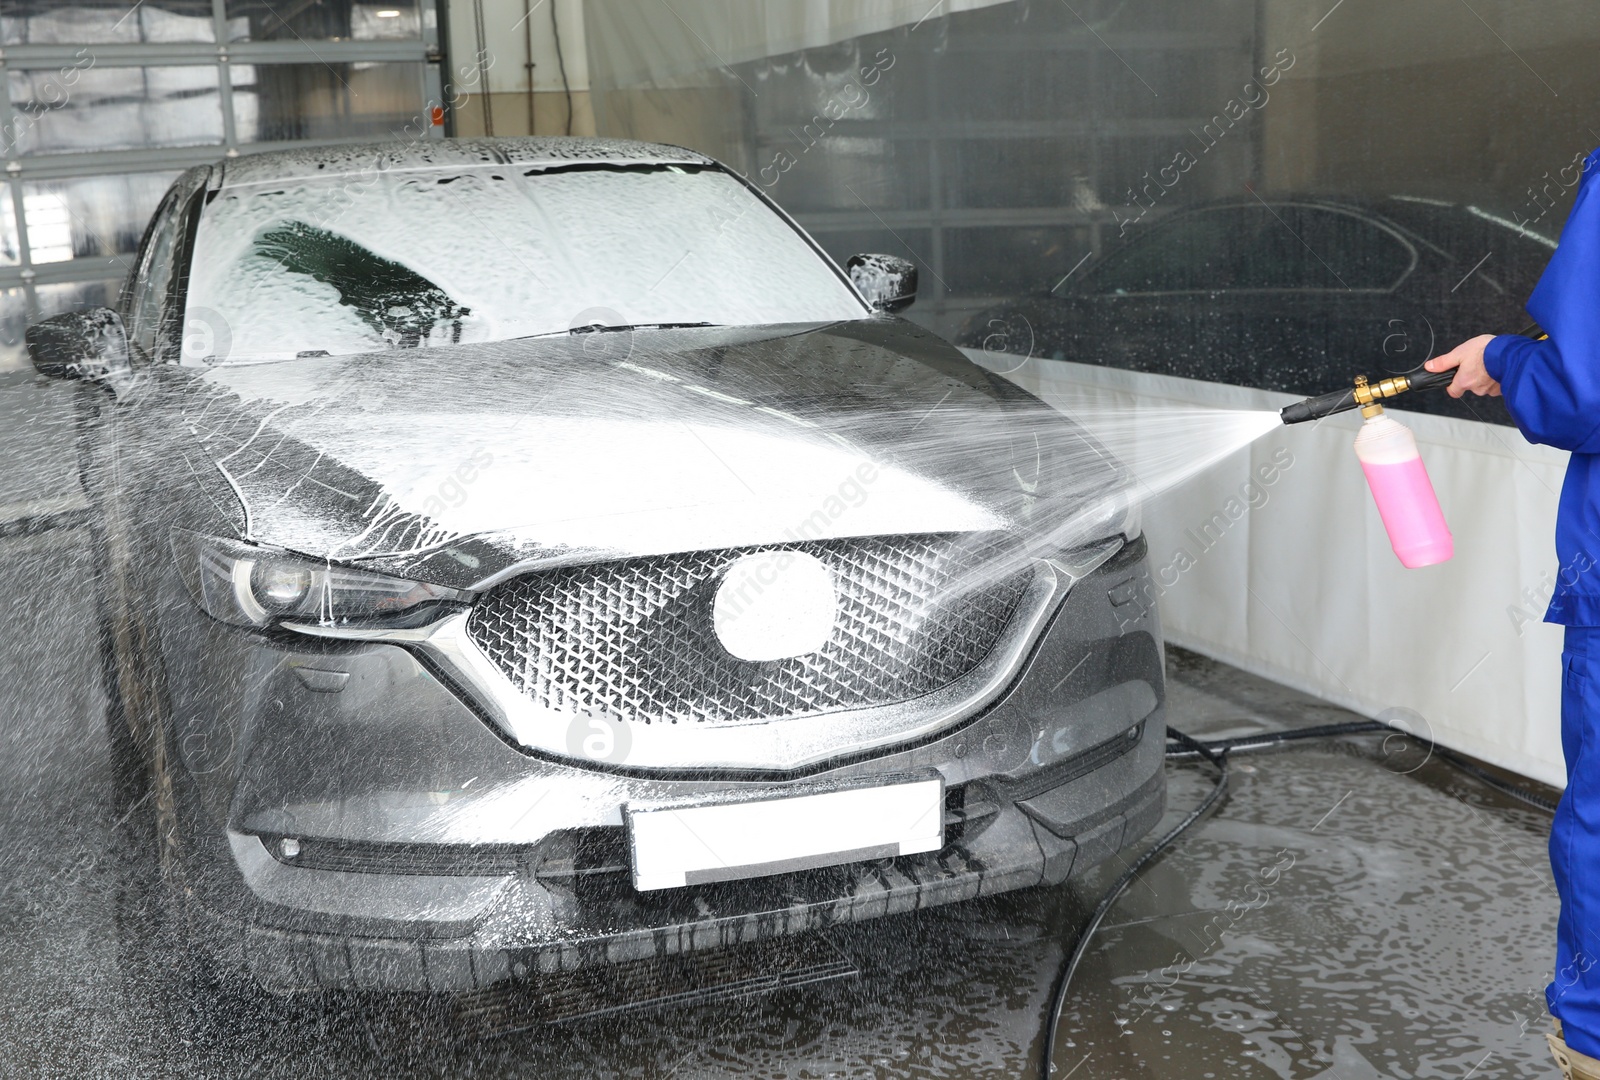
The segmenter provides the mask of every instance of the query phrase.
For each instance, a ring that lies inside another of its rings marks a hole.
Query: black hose
[[[1166,758],[1181,760],[1203,758],[1218,769],[1217,783],[1204,800],[1124,871],[1102,896],[1085,925],[1058,981],[1045,1034],[1043,1076],[1048,1078],[1055,1070],[1052,1054],[1071,981],[1100,922],[1143,867],[1172,846],[1191,827],[1210,813],[1227,789],[1230,773],[1227,754],[1311,739],[1329,738],[1382,731],[1415,739],[1415,736],[1380,721],[1370,720],[1316,726],[1203,742],[1169,726],[1167,736],[1180,747],[1167,749]],[[1526,790],[1500,778],[1448,750],[1433,745],[1429,749],[1448,764],[1501,793],[1549,813],[1555,813],[1556,804],[1543,796]]]
[[[1261,749],[1289,742],[1382,731],[1398,733],[1398,729],[1380,721],[1370,720],[1307,727],[1279,732],[1266,732],[1248,736],[1202,742],[1192,739],[1188,740],[1216,752],[1231,752]],[[1167,758],[1182,759],[1202,756],[1196,749],[1168,750]],[[1169,728],[1169,735],[1177,735]]]
[[[1433,751],[1446,763],[1505,795],[1552,815],[1556,812],[1557,803],[1543,796],[1519,787],[1494,775],[1446,749],[1434,747]]]
[[[1308,727],[1204,742],[1211,750],[1238,753],[1264,749],[1290,742],[1377,732],[1381,731],[1419,741],[1415,735],[1380,721],[1370,720]],[[1452,751],[1428,743],[1430,753],[1450,766],[1509,797],[1547,813],[1555,814],[1556,803],[1542,795],[1517,786],[1476,765]],[[1196,749],[1169,749],[1166,758],[1176,760],[1194,759],[1201,756]]]
[[[490,54],[488,50],[484,19],[483,0],[474,0],[473,17],[477,49],[476,59],[478,75],[478,85],[481,96],[481,108],[486,136],[493,137],[494,133],[491,98],[487,78]]]
[[[551,29],[558,62],[558,67],[565,95],[566,113],[565,135],[571,136],[573,123],[573,102],[571,85],[565,64],[556,10],[558,0],[550,0],[550,15]]]
[[[1058,982],[1045,1035],[1044,1050],[1044,1076],[1049,1077],[1055,1069],[1052,1055],[1061,1015],[1072,978],[1095,931],[1114,903],[1131,883],[1141,869],[1175,843],[1184,832],[1208,814],[1226,791],[1229,779],[1229,768],[1225,750],[1218,751],[1178,730],[1167,728],[1168,738],[1176,741],[1203,757],[1219,770],[1215,787],[1198,806],[1128,867],[1101,898],[1084,928]]]

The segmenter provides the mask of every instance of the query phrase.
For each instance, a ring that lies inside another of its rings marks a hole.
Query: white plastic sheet
[[[673,4],[586,4],[584,11],[591,70],[604,73],[604,81],[616,88],[669,86],[701,77],[709,69],[831,44],[902,26],[918,27],[926,20],[1001,3],[1007,0],[716,0],[673,0]]]
[[[1567,453],[1528,444],[1511,428],[1392,410],[1415,434],[1455,540],[1455,558],[1440,566],[1406,571],[1394,556],[1350,445],[1361,420],[1356,413],[1277,430],[1146,506],[1144,520],[1167,639],[1370,716],[1389,719],[1429,735],[1442,745],[1550,784],[1565,783],[1559,738],[1561,628],[1540,622],[1557,571],[1552,532]],[[1092,421],[1096,405],[1149,408],[1154,440],[1160,410],[1169,405],[1278,409],[1293,398],[1247,388],[1077,364],[968,353],[1063,410]],[[1268,463],[1280,464],[1275,480],[1249,505],[1240,488]]]

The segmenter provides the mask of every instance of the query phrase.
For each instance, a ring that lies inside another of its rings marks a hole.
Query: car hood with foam
[[[480,587],[525,569],[634,556],[871,535],[1005,530],[1059,544],[1089,539],[1121,485],[1121,468],[1071,422],[924,331],[900,320],[874,319],[819,327],[645,329],[587,333],[367,355],[159,370],[164,395],[216,470],[221,499],[238,498],[244,539],[459,587]]]

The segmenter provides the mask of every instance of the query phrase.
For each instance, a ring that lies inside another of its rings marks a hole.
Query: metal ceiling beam
[[[421,39],[410,41],[349,41],[343,40],[235,42],[226,44],[200,43],[151,43],[12,45],[0,49],[0,62],[10,69],[27,70],[83,68],[85,59],[92,58],[94,67],[159,66],[214,64],[225,61],[238,64],[344,63],[348,62],[423,61],[427,56],[427,47]]]

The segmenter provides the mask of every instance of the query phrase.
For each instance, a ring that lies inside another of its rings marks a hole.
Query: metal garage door
[[[23,364],[22,337],[27,322],[84,304],[109,304],[127,273],[147,220],[172,177],[188,166],[251,151],[387,136],[434,137],[443,133],[435,0],[121,0],[63,4],[56,0],[0,0],[0,131],[9,197],[0,196],[0,368]]]

